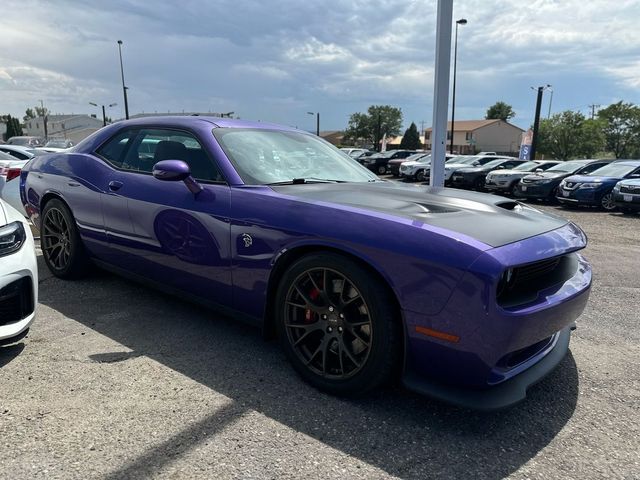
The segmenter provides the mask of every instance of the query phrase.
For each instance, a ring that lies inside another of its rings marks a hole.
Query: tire
[[[401,330],[398,314],[392,306],[393,302],[386,287],[348,257],[331,253],[309,254],[295,262],[284,274],[277,289],[275,318],[278,334],[283,350],[299,375],[314,387],[332,394],[350,396],[359,395],[376,388],[387,382],[400,364],[401,344]],[[325,290],[325,283],[331,287]]]
[[[484,185],[485,181],[483,178],[479,178],[474,181],[474,189],[481,192],[484,191]]]
[[[381,166],[377,166],[376,169],[378,175],[383,175],[385,174],[387,170],[386,166],[380,165]]]
[[[91,264],[88,254],[82,242],[73,216],[66,204],[58,199],[52,199],[45,204],[41,216],[41,246],[45,262],[50,271],[57,277],[65,279],[76,279],[85,276],[89,271]]]
[[[613,194],[612,192],[608,192],[601,197],[600,204],[601,208],[606,211],[612,211],[616,210],[617,206],[616,206],[613,198]]]
[[[420,171],[416,172],[415,177],[416,181],[420,182],[424,182],[426,179],[426,175],[424,170],[418,170]]]

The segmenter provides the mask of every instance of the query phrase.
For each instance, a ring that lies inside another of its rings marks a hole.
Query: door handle
[[[119,181],[114,181],[116,180],[109,182],[108,186],[110,191],[116,191],[120,189],[123,185],[123,183]]]

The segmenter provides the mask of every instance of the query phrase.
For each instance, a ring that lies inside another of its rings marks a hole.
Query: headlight
[[[26,238],[26,233],[22,222],[16,221],[0,228],[0,256],[8,255],[20,249],[25,242]]]
[[[585,183],[581,184],[578,188],[583,189],[593,188],[597,188],[601,186],[603,184],[599,182],[592,182],[590,183]]]
[[[620,191],[620,187],[621,187],[619,183],[618,183],[614,186],[613,190],[616,192],[619,192]]]

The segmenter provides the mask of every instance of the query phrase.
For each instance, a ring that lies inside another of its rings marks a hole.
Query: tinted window
[[[599,163],[595,163],[586,166],[575,172],[577,174],[589,174],[600,168],[601,168],[606,164]]]
[[[22,160],[26,160],[30,158],[29,156],[21,152],[19,152],[11,150],[2,150],[2,152],[6,155],[8,155],[10,159],[16,158]]]
[[[151,173],[155,164],[163,160],[181,160],[189,165],[193,177],[199,180],[210,181],[223,181],[221,175],[196,138],[187,132],[159,129],[142,129],[140,130],[127,130],[116,136],[101,148],[98,153],[115,165],[123,169],[147,173]]]
[[[124,157],[130,145],[137,135],[137,130],[124,130],[119,133],[100,147],[96,152],[99,155],[115,166],[121,168],[123,168]]]

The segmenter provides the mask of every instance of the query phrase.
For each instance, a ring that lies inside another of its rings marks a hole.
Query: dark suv
[[[533,199],[542,199],[555,201],[557,189],[561,181],[565,178],[575,174],[588,174],[608,164],[612,160],[572,160],[562,162],[555,166],[543,172],[539,172],[523,177],[516,186],[513,192],[515,196]]]
[[[366,167],[379,175],[387,173],[389,161],[393,159],[405,159],[417,152],[409,150],[389,150],[389,151],[378,153],[364,159],[363,164]]]
[[[640,160],[618,160],[602,167],[586,175],[573,175],[566,178],[558,185],[557,200],[564,205],[583,205],[598,206],[607,211],[615,210],[617,206],[612,192],[615,185],[623,179],[640,179]]]

